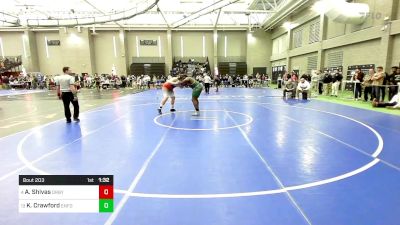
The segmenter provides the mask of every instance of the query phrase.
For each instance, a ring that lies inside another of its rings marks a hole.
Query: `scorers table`
[[[19,175],[19,212],[22,213],[113,213],[114,204],[113,175]]]

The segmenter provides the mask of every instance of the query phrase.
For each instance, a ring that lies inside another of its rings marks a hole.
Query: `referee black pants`
[[[208,95],[209,93],[210,87],[210,83],[206,83],[204,84],[205,88],[205,91]]]
[[[62,102],[63,100],[65,119],[66,117],[67,121],[71,121],[71,114],[69,106],[70,106],[70,103],[72,103],[74,108],[74,113],[73,117],[74,119],[78,119],[79,117],[79,105],[78,100],[74,101],[74,97],[72,93],[73,92],[63,92],[62,95]]]

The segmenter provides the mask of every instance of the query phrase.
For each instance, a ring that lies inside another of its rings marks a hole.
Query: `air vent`
[[[316,70],[317,69],[318,57],[319,56],[311,56],[307,58],[307,73],[309,73],[310,74],[312,70]]]
[[[343,64],[343,51],[336,51],[338,52],[333,52],[328,54],[328,67],[335,67],[342,66]]]

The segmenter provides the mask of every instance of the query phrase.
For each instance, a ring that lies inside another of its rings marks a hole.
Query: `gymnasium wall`
[[[286,34],[284,34],[272,40],[272,54],[278,57],[282,54],[287,54],[288,46],[288,35]]]
[[[345,35],[346,29],[346,24],[337,23],[331,20],[327,20],[327,26],[326,24],[327,30],[327,39],[331,39],[337,37]]]
[[[329,49],[324,52],[324,67],[328,67],[328,54],[335,52],[343,52],[343,67],[348,68],[346,67],[352,65],[373,64],[377,64],[376,56],[380,54],[380,42],[379,38],[374,40],[364,42],[336,48]]]
[[[79,73],[87,72],[90,73],[110,73],[113,63],[116,67],[117,73],[124,74],[132,61],[132,57],[175,57],[173,56],[181,57],[181,36],[183,45],[183,57],[194,56],[203,57],[203,54],[209,58],[211,68],[214,68],[214,44],[212,31],[172,31],[171,40],[171,52],[168,52],[167,31],[125,31],[126,39],[126,46],[127,50],[124,55],[124,47],[118,30],[112,31],[96,31],[98,35],[92,35],[87,28],[82,28],[80,32],[75,28],[61,29],[55,30],[35,31],[29,39],[35,41],[32,49],[33,57],[37,61],[35,66],[30,66],[31,62],[24,58],[22,39],[24,32],[16,32],[12,31],[4,32],[0,32],[0,36],[3,41],[3,49],[6,56],[14,56],[22,55],[24,64],[28,72],[34,67],[45,74],[60,74],[63,66],[70,66],[74,72]],[[219,57],[225,57],[225,35],[227,39],[226,57],[239,56],[246,58],[248,44],[251,45],[254,62],[254,66],[268,66],[271,47],[266,47],[271,41],[264,32],[256,35],[252,42],[247,43],[247,33],[244,31],[218,31],[218,49]],[[137,45],[136,40],[136,36],[138,41],[143,40],[158,40],[158,46],[147,46]],[[46,36],[48,40],[60,40],[60,46],[46,46],[45,41]],[[116,52],[114,52],[114,36],[115,38]],[[203,50],[203,35],[204,37],[204,53]],[[249,71],[252,71],[252,67],[249,67]],[[127,64],[125,61],[127,56]]]
[[[101,73],[111,73],[112,67],[114,65],[118,74],[126,74],[126,69],[125,60],[123,56],[122,57],[122,52],[120,46],[121,45],[118,31],[102,31],[97,35],[93,35],[92,38],[93,39],[95,67],[94,72]]]
[[[319,21],[319,17],[317,18],[307,22],[304,24],[298,27],[293,30],[293,34],[297,32],[300,32],[301,34],[301,46],[306,46],[310,44],[310,33],[311,25],[316,23]],[[295,42],[294,38],[292,38],[291,45],[295,48],[294,42]]]
[[[47,40],[59,40],[59,31],[53,31],[51,32],[35,32],[36,38],[37,53],[39,64],[39,68],[41,73],[48,74],[62,74],[62,67],[64,66],[62,58],[63,56],[61,46],[48,46],[46,51],[46,44],[45,39],[47,36]]]
[[[253,67],[267,67],[267,73],[271,74],[271,66],[270,59],[272,52],[272,40],[270,34],[265,32],[261,30],[259,30],[252,33],[248,33],[247,38],[247,51],[246,55],[247,65],[247,74],[253,74]]]
[[[199,57],[205,57],[209,56],[210,62],[213,55],[213,48],[214,50],[213,41],[213,33],[211,32],[200,31],[196,32],[182,31],[172,31],[172,55],[178,57],[188,57],[192,56]],[[203,45],[205,50],[203,56]],[[203,35],[204,37],[204,46],[203,43]],[[181,43],[182,40],[182,45]]]
[[[399,36],[400,24],[399,20],[393,20],[390,28],[383,29],[384,23],[383,19],[387,16],[391,18],[397,18],[400,13],[400,4],[395,0],[357,0],[356,3],[367,3],[370,7],[371,14],[363,24],[359,25],[342,24],[334,22],[327,17],[322,17],[308,8],[304,9],[287,19],[291,24],[295,26],[290,32],[290,38],[291,48],[286,53],[282,53],[277,47],[280,40],[283,36],[288,34],[288,30],[282,27],[284,21],[272,31],[273,45],[273,53],[271,57],[272,63],[285,58],[289,58],[289,69],[297,67],[302,68],[308,67],[305,59],[305,55],[317,52],[318,58],[318,68],[325,68],[328,64],[328,55],[333,52],[343,52],[343,66],[346,73],[347,65],[368,64],[370,63],[384,66],[388,72],[390,69],[389,65],[397,65],[400,57],[397,50],[400,46]],[[319,37],[324,38],[316,43],[310,43],[311,25],[318,22],[326,27],[320,26],[320,32]],[[295,32],[302,29],[302,45],[295,48]],[[391,46],[390,38],[386,38],[390,35],[394,36],[393,46]],[[389,51],[388,58],[385,49]],[[394,8],[392,10],[391,4]]]
[[[5,56],[15,56],[24,55],[23,50],[22,37],[24,33],[22,32],[0,32],[0,38],[2,39],[3,47],[3,51]],[[2,54],[1,51],[0,54]]]
[[[393,39],[393,52],[391,61],[391,65],[394,66],[400,66],[400,35],[395,35]]]
[[[131,62],[133,57],[160,57],[160,52],[162,57],[166,57],[167,47],[167,31],[126,31],[128,48],[129,62]],[[136,42],[142,40],[154,40],[161,41],[156,46],[140,45],[141,44]],[[160,51],[159,46],[161,45],[161,53]]]
[[[63,65],[70,66],[73,72],[78,73],[89,73],[93,74],[95,67],[95,62],[93,52],[93,39],[89,32],[88,28],[82,28],[81,32],[78,32],[77,29],[67,29],[67,33],[62,27],[59,31],[59,39],[61,42],[60,46],[62,51],[61,56]]]
[[[246,57],[247,47],[247,33],[243,31],[219,31],[218,34],[217,42],[218,50],[218,56],[221,57],[225,57],[225,39],[226,41],[226,56],[229,57],[234,57],[238,56],[242,57]]]
[[[400,20],[400,4],[398,1],[397,4],[397,9],[396,16],[397,20]]]
[[[310,53],[308,54],[297,56],[290,58],[290,62],[291,68],[290,66],[289,70],[299,70],[299,74],[302,74],[307,73],[308,65],[308,57],[315,56],[317,56],[317,53]]]
[[[286,67],[286,59],[281,59],[283,60],[279,60],[273,61],[271,63],[271,67],[282,66],[284,66],[285,65]]]

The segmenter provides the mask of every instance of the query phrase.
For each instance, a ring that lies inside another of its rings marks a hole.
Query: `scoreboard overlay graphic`
[[[113,175],[19,175],[19,212],[22,213],[109,213],[113,212],[114,198],[113,179]]]

